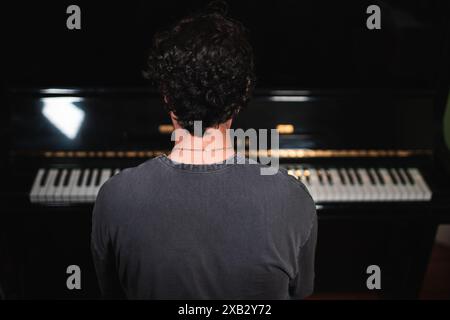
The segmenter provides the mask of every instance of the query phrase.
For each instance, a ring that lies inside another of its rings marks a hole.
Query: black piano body
[[[279,156],[280,165],[306,184],[315,197],[319,221],[319,235],[316,266],[316,292],[361,292],[384,298],[404,298],[417,297],[426,268],[437,225],[450,222],[450,181],[448,172],[444,165],[439,126],[442,113],[434,91],[340,91],[257,91],[252,102],[236,119],[234,128],[278,129],[280,137],[279,150],[273,152]],[[90,254],[90,219],[96,194],[105,180],[122,169],[133,166],[170,150],[170,122],[157,94],[144,88],[14,88],[7,92],[8,119],[6,133],[7,153],[2,164],[3,180],[0,191],[0,198],[5,205],[1,217],[2,286],[7,298],[99,298],[99,293]],[[66,286],[67,268],[71,265],[79,265],[82,271],[82,290],[68,290]],[[368,290],[366,283],[369,265],[378,265],[382,272],[382,290]]]

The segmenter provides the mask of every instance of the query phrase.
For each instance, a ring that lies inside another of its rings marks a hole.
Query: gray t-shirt
[[[220,163],[208,165],[196,165],[176,163],[165,156],[159,156],[133,168],[124,170],[110,179],[102,186],[94,208],[91,243],[94,262],[102,294],[107,298],[149,299],[279,299],[302,298],[312,293],[314,284],[314,259],[317,234],[317,220],[314,202],[302,183],[281,169],[274,175],[261,175],[261,165],[253,163],[239,164]]]

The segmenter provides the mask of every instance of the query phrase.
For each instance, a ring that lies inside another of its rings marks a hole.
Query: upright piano
[[[319,218],[319,234],[316,264],[316,292],[362,292],[382,298],[417,298],[427,265],[437,226],[450,221],[450,175],[444,164],[446,155],[442,148],[439,129],[442,112],[434,92],[428,91],[347,90],[343,91],[305,91],[273,90],[256,92],[251,104],[237,116],[234,127],[246,129],[277,129],[280,137],[278,149],[268,149],[272,156],[279,156],[280,165],[305,184],[315,201]],[[146,88],[10,88],[7,93],[6,157],[3,162],[0,195],[2,201],[0,254],[2,263],[0,283],[7,298],[97,298],[99,294],[89,248],[92,209],[97,194],[103,183],[123,169],[170,151],[172,129],[169,118],[156,93]],[[68,290],[66,286],[68,265],[79,265],[82,271],[82,290]],[[369,265],[378,265],[382,273],[382,290],[368,290],[366,283]]]

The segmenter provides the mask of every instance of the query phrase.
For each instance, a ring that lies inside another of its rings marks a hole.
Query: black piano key
[[[68,169],[64,180],[63,182],[63,186],[65,187],[69,185],[68,184],[70,179],[71,173],[72,175],[72,170],[70,169]]]
[[[346,185],[347,183],[345,178],[343,174],[342,173],[342,169],[338,170],[338,175],[340,179],[340,181],[342,185]]]
[[[409,170],[403,170],[403,171],[405,174],[408,180],[409,184],[414,185],[415,183],[414,179],[413,179],[408,171]]]
[[[46,182],[48,178],[49,169],[48,171],[48,169],[44,169],[44,173],[41,179],[40,184],[41,187],[45,186]]]
[[[372,173],[372,168],[368,169],[367,171],[370,182],[372,185],[376,185],[376,181],[375,178]]]
[[[357,181],[359,185],[363,185],[363,182],[361,177],[357,169],[353,170],[353,171],[356,177]]]
[[[102,174],[102,170],[100,169],[99,169],[97,174],[96,179],[94,183],[95,186],[98,186],[100,183],[101,178]]]
[[[385,185],[385,182],[381,174],[378,169],[374,169],[374,170],[379,182],[380,182],[381,185]]]
[[[394,174],[392,173],[392,169],[388,169],[387,172],[388,170],[389,176],[390,176],[392,181],[394,185],[397,185],[398,183],[398,181]]]
[[[332,177],[328,169],[325,169],[325,173],[329,184],[332,185],[333,185],[333,182]]]
[[[59,170],[58,169],[57,174],[53,183],[53,184],[55,187],[59,185],[60,180],[62,173],[63,170]]]
[[[77,185],[78,187],[82,187],[81,186],[83,179],[84,176],[86,171],[85,170],[81,170],[80,174],[78,178]]]
[[[399,170],[394,169],[392,170],[397,170],[395,171],[399,179],[401,184],[404,185],[406,185],[406,181],[404,180],[403,175],[399,172],[398,171]]]
[[[347,172],[347,175],[349,180],[349,184],[351,185],[355,185],[355,182],[352,176],[352,175]]]
[[[324,184],[323,180],[322,173],[321,169],[317,169],[316,172],[317,170],[318,180],[319,178],[319,182],[322,186]]]
[[[93,170],[89,170],[89,171],[86,182],[86,186],[90,186],[92,181]]]

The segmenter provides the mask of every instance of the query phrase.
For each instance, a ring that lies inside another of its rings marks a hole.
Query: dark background
[[[250,31],[250,39],[255,51],[258,88],[317,88],[321,89],[356,88],[400,88],[429,89],[435,87],[445,58],[444,53],[445,41],[448,19],[448,1],[437,0],[371,1],[360,0],[340,1],[306,0],[251,1],[229,1],[229,16],[242,21]],[[166,1],[124,1],[120,2],[102,1],[12,1],[2,4],[4,28],[3,51],[5,55],[3,79],[5,86],[127,86],[146,85],[142,73],[153,34],[157,31],[165,28],[184,15],[202,9],[207,1]],[[66,7],[75,3],[81,7],[81,30],[67,30],[66,25]],[[382,30],[370,30],[366,28],[367,8],[372,3],[381,7]]]

